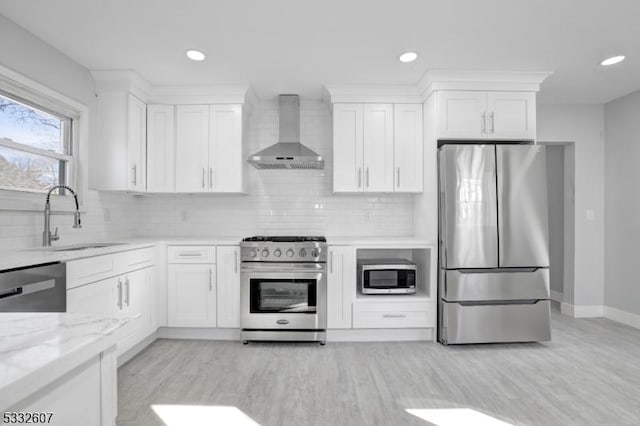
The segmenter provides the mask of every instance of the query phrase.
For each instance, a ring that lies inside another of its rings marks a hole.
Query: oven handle
[[[280,263],[248,262],[242,262],[241,267],[242,271],[287,272],[305,272],[326,271],[326,264],[322,263]]]

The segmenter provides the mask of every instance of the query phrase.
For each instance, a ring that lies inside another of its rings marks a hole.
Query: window
[[[71,185],[72,153],[72,133],[73,119],[0,89],[0,189],[36,192],[46,192],[55,185]]]

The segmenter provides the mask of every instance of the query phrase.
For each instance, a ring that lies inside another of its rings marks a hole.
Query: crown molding
[[[495,71],[491,70],[427,70],[423,76],[416,85],[416,89],[425,101],[433,92],[440,90],[481,90],[510,91],[519,91],[538,92],[542,83],[552,72]]]
[[[248,85],[152,85],[148,82],[134,70],[92,70],[91,74],[94,79],[97,93],[129,92],[133,94],[145,102],[149,103],[178,105],[183,104],[254,104],[258,99],[252,87]]]
[[[415,85],[361,85],[325,84],[323,91],[323,101],[329,103],[422,103],[434,92],[440,90],[516,91],[539,92],[541,84],[552,72],[491,71],[469,70],[428,70]]]

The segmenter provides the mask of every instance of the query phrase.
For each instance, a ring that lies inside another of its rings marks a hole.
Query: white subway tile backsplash
[[[405,194],[332,194],[332,177],[331,116],[328,104],[302,100],[301,105],[301,142],[325,157],[325,170],[259,170],[249,167],[249,193],[245,195],[150,195],[139,197],[117,193],[87,191],[84,200],[83,226],[81,230],[71,229],[72,221],[70,216],[53,216],[52,227],[58,226],[61,239],[57,244],[71,244],[82,241],[124,238],[134,236],[167,237],[230,237],[237,238],[257,234],[316,234],[331,237],[356,236],[386,236],[401,237],[413,235],[413,197]],[[0,249],[25,248],[40,245],[42,230],[42,214],[0,211]],[[278,141],[278,106],[275,100],[261,102],[254,107],[250,122],[247,153],[253,153]],[[2,208],[9,208],[12,201],[2,200]]]

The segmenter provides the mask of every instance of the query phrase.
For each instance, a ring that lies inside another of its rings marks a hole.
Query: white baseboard
[[[640,329],[640,315],[621,310],[607,306],[604,306],[604,316],[609,319],[636,328]]]
[[[212,340],[231,340],[240,341],[240,329],[214,328],[194,328],[160,327],[158,330],[158,338],[181,339]]]
[[[583,318],[604,317],[604,305],[574,305],[563,302],[561,304],[561,313],[570,316],[574,318]]]
[[[560,302],[562,303],[564,299],[563,298],[563,294],[564,293],[553,290],[550,290],[550,296],[551,300],[555,301]]]
[[[118,367],[123,365],[143,350],[157,339],[159,334],[155,331],[141,341],[125,352],[118,356],[117,361]]]
[[[435,328],[417,328],[415,329],[331,329],[327,330],[327,341],[332,342],[367,342],[390,341],[435,341]]]

